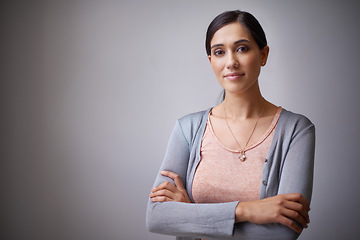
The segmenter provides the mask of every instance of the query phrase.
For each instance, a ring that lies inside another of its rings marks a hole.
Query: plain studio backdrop
[[[241,9],[253,13],[264,27],[270,48],[269,59],[260,76],[260,86],[265,98],[292,111],[304,114],[315,123],[317,132],[315,174],[309,229],[304,231],[299,239],[352,239],[360,234],[359,185],[360,181],[359,136],[359,89],[360,25],[356,1],[106,1],[2,1],[0,9],[1,48],[0,95],[1,119],[0,150],[0,240],[56,240],[175,239],[172,237],[149,233],[145,225],[145,215],[149,192],[161,163],[172,128],[177,118],[189,113],[206,109],[217,103],[221,90],[209,64],[204,47],[206,27],[214,17],[225,10]]]

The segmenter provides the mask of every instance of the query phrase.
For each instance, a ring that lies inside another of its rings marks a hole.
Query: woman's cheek
[[[215,74],[218,80],[220,80],[220,78],[222,74],[223,66],[223,62],[220,60],[214,60],[212,63],[212,67]]]

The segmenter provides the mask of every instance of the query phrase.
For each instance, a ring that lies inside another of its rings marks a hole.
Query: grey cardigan
[[[234,224],[235,220],[235,209],[238,202],[217,203],[207,204],[173,202],[153,203],[149,198],[147,210],[146,221],[148,230],[152,232],[177,236],[178,240],[206,238],[207,239],[295,239],[299,236],[289,228],[279,224],[266,224],[260,225],[247,222]],[[280,115],[273,139],[263,169],[260,195],[260,199],[287,193],[300,193],[310,201],[312,192],[315,143],[315,127],[308,118],[283,109]],[[163,162],[159,169],[172,171],[178,174],[182,180],[189,196],[192,201],[192,184],[195,171],[200,161],[200,152],[201,142],[210,109],[187,115],[177,121],[171,135]],[[154,185],[156,186],[166,181],[172,181],[168,178],[161,175],[159,170]]]

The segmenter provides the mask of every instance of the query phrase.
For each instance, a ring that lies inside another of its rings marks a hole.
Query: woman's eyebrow
[[[234,41],[234,45],[244,42],[251,42],[249,40],[245,39],[241,39],[239,40],[235,42]]]
[[[245,39],[241,39],[239,40],[234,42],[234,45],[236,45],[243,42],[251,42],[249,40]],[[213,44],[215,45],[211,46],[211,49],[216,47],[223,46],[225,45],[223,44]]]
[[[216,47],[223,46],[225,45],[223,44],[213,44],[215,45],[211,46],[211,49]]]

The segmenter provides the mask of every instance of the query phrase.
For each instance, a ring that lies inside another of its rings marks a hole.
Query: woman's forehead
[[[226,25],[216,31],[211,41],[211,46],[215,44],[234,43],[242,39],[245,39],[249,41],[253,41],[253,39],[251,35],[247,29],[243,27],[241,23],[237,22],[235,22]]]

